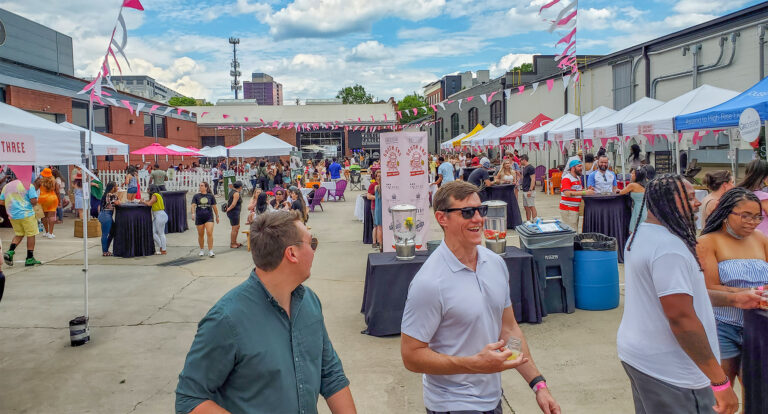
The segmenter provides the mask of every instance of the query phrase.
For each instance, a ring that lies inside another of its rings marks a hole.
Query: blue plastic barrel
[[[608,310],[618,307],[620,294],[619,289],[618,257],[616,251],[603,251],[575,250],[574,255],[575,308],[586,310]]]

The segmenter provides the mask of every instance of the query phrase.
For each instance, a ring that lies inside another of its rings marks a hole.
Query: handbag
[[[46,216],[41,205],[39,204],[35,204],[33,207],[33,211],[34,209],[36,219],[41,219]]]

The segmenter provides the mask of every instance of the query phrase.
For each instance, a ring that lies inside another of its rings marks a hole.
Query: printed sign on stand
[[[417,207],[417,212],[413,218],[417,233],[415,238],[416,250],[425,250],[429,227],[431,210],[429,205],[428,160],[428,154],[427,150],[428,140],[426,132],[388,132],[380,134],[380,147],[382,171],[382,214],[383,244],[385,252],[394,252],[394,241],[392,216],[388,209],[399,204],[409,204]]]

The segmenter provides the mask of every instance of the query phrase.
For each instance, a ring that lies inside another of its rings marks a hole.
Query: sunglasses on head
[[[489,206],[484,205],[473,207],[456,208],[452,208],[441,210],[442,211],[448,213],[456,211],[460,211],[463,218],[466,219],[471,219],[475,216],[475,211],[479,213],[481,217],[485,217],[487,215],[488,207]]]

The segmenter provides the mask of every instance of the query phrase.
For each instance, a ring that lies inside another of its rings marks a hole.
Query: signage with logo
[[[746,108],[741,114],[739,118],[739,123],[738,127],[741,138],[746,141],[751,143],[758,139],[759,137],[762,124],[759,114],[754,108]]]
[[[28,135],[12,135],[0,134],[0,157],[5,163],[12,164],[15,162],[34,162],[36,152],[34,138]]]

